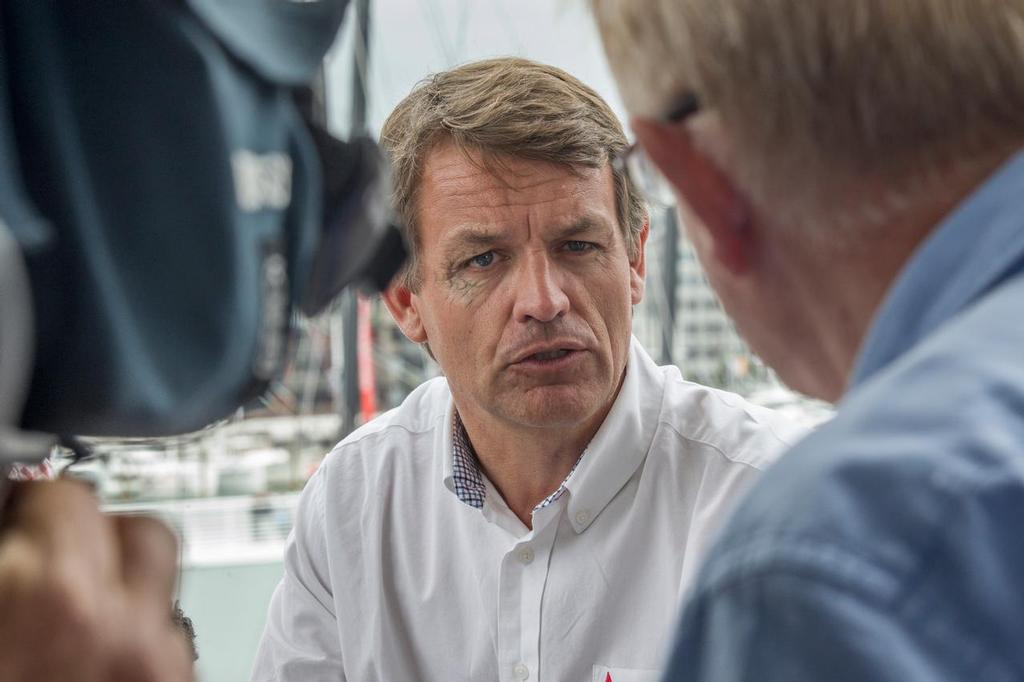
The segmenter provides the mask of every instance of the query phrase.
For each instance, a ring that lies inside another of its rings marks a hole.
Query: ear
[[[651,119],[638,118],[632,121],[632,127],[644,151],[673,187],[684,206],[696,220],[687,221],[687,230],[698,232],[692,237],[705,240],[709,248],[703,250],[726,270],[737,275],[745,273],[753,261],[754,233],[751,207],[730,178],[726,176],[706,153],[696,146],[692,133],[686,126],[676,123],[666,123]]]
[[[418,297],[401,281],[402,277],[396,277],[382,294],[382,298],[391,315],[406,337],[414,343],[424,343],[427,339],[426,332],[418,310]]]
[[[650,225],[649,218],[647,218],[638,236],[639,243],[637,253],[634,257],[630,259],[630,283],[632,304],[636,305],[640,303],[643,297],[645,290],[646,263],[645,258],[646,244],[649,234]]]

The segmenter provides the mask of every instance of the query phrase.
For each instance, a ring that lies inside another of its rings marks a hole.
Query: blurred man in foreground
[[[849,3],[724,0],[593,0],[598,22],[642,147],[678,196],[685,224],[713,285],[749,342],[793,387],[841,404],[837,418],[799,444],[746,497],[708,557],[685,613],[667,680],[744,680],[1017,680],[1024,677],[1024,545],[1019,534],[1024,508],[1024,161],[1024,1],[872,0]],[[625,162],[655,187],[638,149]]]
[[[285,561],[285,575],[274,596],[252,679],[262,681],[347,680],[647,680],[658,675],[678,601],[707,542],[735,501],[794,432],[769,411],[747,404],[738,396],[684,382],[675,368],[658,368],[631,334],[632,308],[644,294],[647,212],[623,173],[608,162],[627,145],[618,120],[596,93],[558,69],[516,58],[469,64],[427,79],[399,104],[384,126],[381,139],[392,160],[397,213],[409,231],[410,265],[385,294],[385,303],[408,338],[427,347],[446,375],[419,386],[401,406],[356,431],[337,446],[305,488]]]

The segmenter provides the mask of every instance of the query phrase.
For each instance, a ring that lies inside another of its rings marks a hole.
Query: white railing
[[[104,506],[107,512],[115,514],[150,515],[161,519],[175,530],[181,540],[181,562],[184,567],[209,565],[246,564],[280,561],[283,555],[284,544],[293,525],[298,493],[286,493],[249,496],[200,498],[129,504],[111,504]]]

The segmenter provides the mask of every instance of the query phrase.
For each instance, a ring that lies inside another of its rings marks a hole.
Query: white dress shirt
[[[273,597],[252,677],[257,682],[418,681],[484,681],[633,682],[656,679],[676,620],[677,606],[713,536],[738,497],[782,449],[801,435],[800,430],[774,413],[731,394],[684,381],[675,367],[658,367],[633,338],[624,383],[610,413],[554,499],[534,510],[532,531],[513,514],[487,478],[481,507],[459,500],[453,478],[454,405],[443,377],[423,383],[398,407],[352,433],[330,453],[304,490],[286,552],[284,576]]]

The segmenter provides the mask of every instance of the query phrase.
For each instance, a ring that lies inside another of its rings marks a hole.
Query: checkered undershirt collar
[[[453,441],[452,476],[454,491],[460,501],[472,507],[479,509],[483,508],[486,492],[486,488],[477,457],[458,412],[454,410],[453,423]],[[567,489],[566,485],[582,458],[585,451],[579,457],[566,477],[555,491],[538,504],[533,511],[544,508],[560,498]]]

